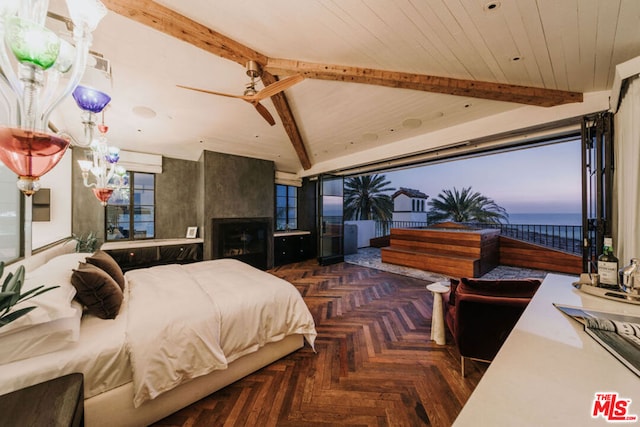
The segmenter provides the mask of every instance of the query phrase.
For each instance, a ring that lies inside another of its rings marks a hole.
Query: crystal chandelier
[[[109,127],[104,125],[104,111],[102,124],[97,126],[100,136],[91,143],[90,150],[86,151],[86,160],[77,160],[82,172],[83,182],[86,187],[92,188],[95,197],[101,202],[102,206],[106,206],[109,199],[114,191],[119,191],[127,187],[126,169],[118,164],[119,158],[119,148],[108,145],[106,135]],[[90,172],[96,182],[89,183]]]
[[[49,0],[1,0],[0,5],[0,97],[9,112],[9,123],[0,125],[0,160],[10,169],[19,176],[18,187],[25,195],[31,195],[40,188],[39,178],[50,170],[60,161],[69,145],[69,141],[59,136],[48,133],[49,118],[54,109],[75,89],[84,73],[93,31],[106,13],[106,7],[98,0],[65,0],[73,26],[73,44],[61,39],[44,25],[49,5]]]

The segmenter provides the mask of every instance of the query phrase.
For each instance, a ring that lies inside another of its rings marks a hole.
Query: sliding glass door
[[[342,176],[322,175],[319,177],[318,218],[319,242],[318,259],[319,265],[326,265],[344,261],[343,250],[343,180]]]

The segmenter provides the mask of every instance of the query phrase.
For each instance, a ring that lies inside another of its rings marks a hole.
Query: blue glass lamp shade
[[[104,93],[86,86],[78,85],[73,91],[72,95],[78,106],[82,110],[91,112],[96,114],[101,112],[107,105],[110,101],[111,97]]]

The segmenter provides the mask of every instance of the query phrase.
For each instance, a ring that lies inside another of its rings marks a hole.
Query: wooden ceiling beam
[[[548,107],[569,103],[582,102],[583,98],[582,93],[498,83],[458,79],[409,73],[339,65],[331,65],[284,59],[269,58],[265,69],[271,73],[280,76],[296,74],[300,74],[307,78],[351,82],[408,89],[509,102]]]
[[[284,128],[302,165],[303,169],[307,170],[311,168],[312,164],[306,149],[298,127],[284,92],[280,92],[270,97],[282,122]],[[277,81],[276,77],[266,71],[263,71],[262,80],[265,86],[271,85]]]
[[[264,67],[268,61],[268,57],[250,48],[172,10],[150,0],[102,0],[106,7],[115,13],[186,42],[218,56],[235,62],[245,67],[248,60],[252,60]],[[306,170],[311,169],[311,162],[303,142],[300,132],[285,95],[281,93],[270,97],[283,123],[284,128],[297,154],[302,167]],[[265,86],[277,81],[273,75],[267,72],[263,72],[262,79]]]
[[[263,65],[266,64],[268,58],[264,55],[197,22],[151,0],[102,0],[105,6],[113,12],[200,48],[210,53],[235,62],[244,67],[249,60],[253,60]]]
[[[580,93],[489,82],[467,80],[357,67],[314,63],[294,60],[271,58],[174,11],[151,0],[102,0],[106,7],[113,12],[200,48],[217,56],[236,62],[244,67],[249,60],[255,61],[263,67],[263,82],[267,85],[277,81],[275,76],[282,76],[300,74],[307,78],[351,82],[431,92],[548,107],[568,103],[581,102],[584,96]],[[285,95],[282,92],[271,97],[280,118],[302,165],[305,170],[312,166],[299,130]]]

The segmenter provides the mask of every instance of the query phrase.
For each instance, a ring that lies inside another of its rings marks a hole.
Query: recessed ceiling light
[[[501,4],[499,1],[492,1],[486,4],[485,3],[484,10],[487,11],[491,11],[495,10],[499,8]]]
[[[150,108],[149,107],[141,106],[136,106],[132,108],[133,113],[140,117],[145,118],[153,118],[156,116],[156,112]]]
[[[414,118],[408,118],[410,119],[405,119],[402,123],[403,127],[412,129],[420,127],[422,124],[422,120]]]

